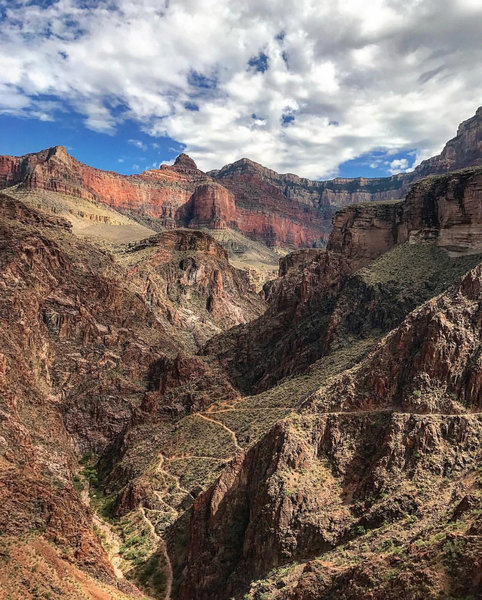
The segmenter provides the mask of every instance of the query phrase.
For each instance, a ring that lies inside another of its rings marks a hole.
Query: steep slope
[[[348,500],[351,488],[340,476],[347,470],[347,479],[377,466],[372,466],[373,449],[383,444],[377,417],[384,418],[386,427],[400,427],[399,453],[412,453],[410,417],[399,423],[398,414],[410,409],[408,404],[393,410],[392,402],[383,402],[383,396],[392,382],[396,389],[410,390],[405,378],[406,368],[418,387],[413,389],[413,398],[426,394],[413,413],[439,406],[427,400],[433,396],[455,413],[467,412],[450,394],[463,394],[461,385],[443,390],[434,375],[446,372],[451,381],[469,381],[466,387],[477,397],[478,380],[465,377],[475,370],[478,349],[475,325],[464,322],[451,339],[444,331],[447,347],[440,350],[447,363],[434,372],[432,387],[423,373],[417,378],[416,369],[429,369],[427,364],[403,358],[398,342],[385,345],[366,367],[357,367],[385,334],[403,323],[409,312],[443,291],[456,279],[479,263],[482,257],[466,245],[450,252],[436,245],[437,235],[409,237],[411,242],[383,245],[363,260],[368,264],[361,270],[351,256],[345,257],[342,251],[299,250],[280,261],[280,278],[265,287],[268,311],[247,326],[238,326],[209,340],[197,357],[184,354],[159,362],[155,388],[146,396],[122,435],[98,463],[123,539],[135,536],[143,513],[166,545],[148,564],[140,565],[129,575],[150,591],[154,588],[153,573],[169,570],[172,598],[231,598],[242,591],[247,594],[250,580],[265,576],[271,568],[288,561],[315,557],[355,537],[359,527],[367,529],[365,520],[384,521],[378,487],[404,485],[412,471],[396,479],[397,472],[380,475],[380,483],[360,483],[361,490],[352,509]],[[444,207],[452,189],[450,182],[464,180],[463,195],[452,199],[465,215],[471,215],[473,232],[480,226],[478,212],[471,212],[474,175],[462,179],[438,178],[435,187],[422,185],[414,195],[410,210],[400,215],[411,215],[415,206]],[[361,372],[369,376],[390,352],[400,352],[389,364],[399,367],[399,377],[390,369],[372,384],[381,395],[372,399],[369,391],[346,408],[344,387],[330,404],[322,395],[353,375],[345,389],[362,394]],[[337,453],[335,466],[326,466],[309,457],[318,456],[318,438],[323,436],[325,429],[317,429],[319,410],[327,415],[320,427],[325,427],[328,436],[323,443]],[[399,513],[411,515],[423,504],[417,492],[407,503],[401,497]],[[470,343],[460,363],[454,359],[454,339],[461,340],[465,334]],[[412,324],[408,338],[414,347],[426,335],[421,322]],[[273,582],[252,584],[261,591],[254,598],[282,589],[274,574]],[[476,461],[470,452],[479,430],[474,431],[458,456]],[[448,453],[453,429],[442,423],[443,453]],[[416,485],[435,485],[425,473],[421,457],[417,470],[423,482]],[[438,488],[435,494],[440,510],[449,504]],[[300,567],[294,568],[290,589],[297,584]],[[367,221],[367,240],[378,222]],[[304,432],[316,432],[315,442],[304,440]],[[461,303],[462,314],[472,318],[466,305]],[[382,544],[392,534],[377,534]],[[345,418],[338,409],[356,413]],[[221,479],[209,490],[205,488],[218,477]],[[338,441],[350,435],[338,449]],[[422,513],[439,515],[436,509]],[[414,332],[421,327],[417,342]]]
[[[458,285],[409,315],[396,330],[383,339],[367,359],[313,396],[299,414],[279,423],[250,450],[233,461],[210,490],[195,500],[186,579],[181,588],[180,598],[199,599],[236,597],[305,600],[333,595],[344,598],[397,598],[402,590],[405,598],[475,597],[482,592],[480,509],[482,505],[482,482],[478,468],[482,435],[481,394],[482,267],[478,267],[464,276]],[[268,580],[253,585],[251,595],[243,596],[251,579],[267,576]]]
[[[156,306],[158,311],[169,316],[169,320],[179,328],[192,332],[192,340],[185,334],[185,342],[194,351],[214,335],[231,327],[254,319],[265,311],[265,304],[252,288],[247,272],[233,268],[229,262],[227,252],[207,233],[189,230],[170,230],[118,250],[117,258],[128,270],[129,274],[143,291],[143,296],[150,306]]]
[[[202,310],[193,323],[174,318],[167,308],[157,301],[154,291],[148,292],[140,274],[128,273],[107,253],[73,235],[68,220],[46,216],[5,195],[0,195],[0,336],[2,340],[0,359],[1,435],[0,529],[2,541],[0,589],[8,597],[35,598],[41,593],[47,597],[100,598],[142,596],[138,590],[121,577],[118,567],[114,569],[102,547],[107,534],[117,541],[117,535],[91,513],[103,496],[96,473],[97,455],[110,449],[159,380],[159,365],[187,351],[193,338],[200,337],[208,324],[202,322]],[[181,310],[179,294],[184,293],[176,269],[195,279],[206,304],[205,321],[214,314],[211,326],[218,330],[229,325],[230,320],[247,320],[243,312],[263,310],[262,301],[249,290],[245,275],[230,267],[223,249],[205,234],[190,231],[162,233],[162,249],[154,241],[154,254],[151,258],[154,284],[164,289],[172,312]],[[158,538],[144,522],[143,547],[146,558],[158,548]],[[135,558],[123,552],[121,562],[127,572]],[[184,271],[178,261],[191,261]],[[87,502],[89,489],[92,495],[90,509]]]
[[[209,341],[203,352],[208,355],[215,355],[223,365],[234,384],[249,393],[262,391],[283,377],[301,371],[328,351],[337,330],[343,325],[347,337],[356,332],[361,320],[372,323],[378,322],[380,331],[387,331],[395,326],[405,314],[442,289],[436,281],[444,281],[443,271],[447,266],[447,251],[455,257],[482,253],[482,169],[475,168],[423,180],[414,186],[404,202],[376,203],[346,207],[336,214],[327,250],[305,250],[288,256],[281,264],[279,280],[264,287],[269,307],[266,313],[247,327],[239,327]],[[409,243],[408,250],[385,258],[379,269],[393,270],[393,280],[383,287],[374,279],[366,281],[361,273],[348,277],[353,272],[402,243]],[[389,296],[400,298],[410,281],[399,275],[403,269],[413,274],[412,292],[403,301],[403,311],[399,306],[399,300],[390,307]],[[429,243],[441,249],[439,257],[426,255],[421,247],[410,252],[411,246]],[[458,263],[465,270],[476,264],[478,257]],[[422,277],[414,272],[423,260],[427,261]],[[362,318],[356,311],[364,311]]]
[[[295,246],[322,243],[329,228],[329,222],[317,211],[308,207],[294,205],[281,195],[274,199],[260,190],[259,202],[251,206],[244,206],[241,199],[232,195],[229,190],[198,169],[193,160],[182,153],[171,166],[165,165],[137,175],[125,176],[88,167],[69,155],[64,147],[57,146],[46,150],[21,157],[0,156],[0,187],[18,195],[23,194],[22,199],[36,203],[58,212],[69,199],[80,198],[85,209],[64,212],[68,219],[74,211],[74,217],[79,217],[81,210],[92,216],[100,212],[91,205],[106,204],[126,217],[136,220],[145,227],[158,230],[165,227],[187,226],[193,228],[206,227],[216,229],[234,227],[246,235],[270,245],[288,245]],[[57,207],[52,192],[59,195]],[[120,235],[122,230],[114,230]],[[136,239],[134,230],[132,240]]]
[[[112,585],[138,597],[138,592],[124,580],[118,580],[92,527],[92,513],[83,503],[73,484],[78,468],[74,448],[81,451],[104,446],[106,441],[121,430],[138,393],[139,383],[146,375],[138,365],[147,365],[161,353],[159,342],[166,351],[174,351],[171,342],[149,331],[155,321],[136,296],[122,285],[112,260],[103,254],[77,241],[69,232],[69,224],[61,219],[49,219],[2,195],[0,199],[1,281],[1,389],[2,407],[0,517],[3,546],[1,587],[6,596],[13,592],[19,597],[32,598],[43,592],[51,595],[55,589],[79,598],[86,594],[108,599]],[[35,564],[41,567],[38,577],[25,575]],[[136,327],[137,344],[126,335],[131,327]],[[125,379],[115,370],[119,366],[131,372]],[[69,425],[75,433],[74,441],[68,434]],[[115,384],[106,389],[106,380]],[[76,418],[82,412],[82,421]]]

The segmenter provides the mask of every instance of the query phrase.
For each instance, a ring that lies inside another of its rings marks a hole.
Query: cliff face
[[[413,243],[431,242],[454,254],[477,253],[482,250],[482,169],[472,168],[446,175],[429,177],[413,185],[404,202],[381,203],[346,207],[338,212],[333,219],[333,228],[328,245],[329,250],[341,253],[352,261],[355,266],[361,266],[399,243],[406,241]]]
[[[446,294],[415,311],[358,366],[315,395],[298,416],[278,423],[253,447],[230,464],[218,481],[195,501],[186,581],[182,585],[180,598],[197,599],[242,597],[250,580],[260,578],[265,580],[252,586],[250,597],[310,599],[332,593],[351,599],[380,588],[378,598],[397,598],[398,586],[384,582],[384,571],[374,574],[374,581],[363,580],[361,573],[371,561],[381,569],[379,552],[394,571],[393,580],[408,576],[403,589],[408,598],[418,598],[424,589],[430,598],[455,592],[480,593],[480,576],[464,580],[452,570],[445,580],[439,580],[439,567],[425,555],[421,564],[412,548],[414,536],[432,557],[449,551],[438,543],[444,534],[430,542],[434,512],[439,523],[448,523],[463,508],[464,497],[480,489],[480,476],[474,481],[482,434],[480,414],[481,390],[480,369],[473,369],[474,361],[480,361],[482,316],[482,270],[479,266],[462,278],[461,282]],[[469,569],[481,574],[481,566],[476,558],[479,539],[470,538],[470,527],[477,531],[481,521],[475,509],[468,521],[467,537],[462,536]],[[383,526],[378,535],[379,550],[370,545],[369,533]],[[365,543],[360,567],[350,561]],[[394,535],[398,549],[396,561],[389,558]],[[417,515],[416,522],[405,523],[407,513]],[[425,587],[419,588],[421,571],[426,575]],[[320,578],[305,577],[309,572],[320,573]],[[285,566],[278,576],[273,567]]]
[[[229,227],[239,229],[242,233],[271,245],[289,245],[293,246],[323,244],[330,226],[329,220],[315,210],[289,202],[281,193],[273,198],[269,193],[261,192],[256,202],[246,205],[241,194],[233,194],[225,187],[198,169],[192,159],[182,154],[171,167],[166,165],[137,175],[125,176],[88,167],[70,156],[63,147],[57,147],[21,157],[0,157],[0,188],[18,186],[24,190],[42,190],[104,203],[121,212],[147,218],[146,224],[174,228],[179,226],[202,227],[217,229]]]
[[[264,312],[265,303],[252,289],[247,272],[232,268],[225,250],[210,236],[200,231],[180,230],[170,230],[126,247],[119,259],[128,269],[128,273],[142,291],[142,296],[148,304],[162,314],[167,315],[170,322],[182,334],[185,345],[195,351],[212,336],[233,326],[250,321]]]
[[[228,190],[222,186],[214,183],[199,185],[190,199],[177,213],[176,220],[180,222],[184,222],[191,228],[199,228],[206,227],[214,229],[224,229],[227,227],[237,227],[237,214],[234,196]]]
[[[86,199],[104,202],[115,208],[143,212],[153,217],[165,219],[167,223],[178,207],[187,202],[198,184],[210,179],[196,168],[194,163],[182,159],[171,167],[165,166],[133,176],[124,176],[111,172],[103,171],[84,165],[69,155],[64,147],[57,146],[47,150],[21,157],[4,157],[2,186],[18,184],[26,188],[50,190]]]
[[[482,107],[480,107],[474,116],[460,124],[456,136],[446,144],[441,154],[422,162],[415,170],[417,177],[421,177],[431,174],[437,174],[482,164]]]
[[[408,186],[410,178],[403,175],[397,175],[387,178],[359,178],[353,179],[341,178],[325,181],[315,181],[292,174],[280,174],[257,163],[245,158],[225,166],[221,169],[209,172],[211,176],[231,189],[238,189],[243,185],[245,198],[256,198],[256,189],[263,186],[275,196],[281,195],[294,202],[317,208],[323,214],[328,215],[333,212],[334,208],[354,203],[372,201],[384,201],[402,197]]]
[[[342,254],[348,258],[355,267],[363,266],[373,259],[387,251],[398,243],[404,241],[399,232],[399,226],[401,222],[403,209],[403,203],[399,202],[375,203],[357,205],[346,207],[337,212],[333,219],[333,229],[329,239],[328,248],[332,251]]]
[[[165,392],[170,386],[167,375],[159,376],[160,364],[172,364],[177,384],[182,380],[181,353],[196,349],[210,330],[216,331],[258,315],[263,309],[263,301],[250,290],[246,274],[230,267],[225,251],[205,233],[189,231],[169,231],[139,247],[128,248],[124,257],[135,258],[135,266],[128,270],[116,263],[111,255],[72,235],[69,221],[40,213],[7,196],[0,195],[0,339],[1,452],[0,525],[2,540],[2,570],[0,590],[13,590],[29,598],[29,581],[51,597],[79,597],[90,592],[96,597],[140,597],[140,592],[115,572],[93,528],[93,515],[85,501],[89,489],[98,486],[97,476],[92,475],[97,455],[109,449],[134,416],[148,393],[160,386]],[[38,576],[26,573],[35,561],[41,566]],[[156,537],[144,535],[147,548],[156,547]],[[96,527],[106,527],[96,518]]]

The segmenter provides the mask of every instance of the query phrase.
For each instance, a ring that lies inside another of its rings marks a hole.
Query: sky
[[[315,179],[336,177],[377,177],[410,170],[420,161],[440,152],[445,142],[455,135],[458,124],[473,115],[482,102],[482,0],[242,0],[31,0],[0,0],[0,154],[22,155],[61,143],[79,160],[96,167],[126,173],[140,172],[170,161],[184,150],[206,171],[247,157],[279,172],[290,172]]]

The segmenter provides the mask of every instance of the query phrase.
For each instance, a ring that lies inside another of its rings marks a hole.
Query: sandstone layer
[[[93,168],[81,163],[69,155],[64,147],[59,146],[21,157],[0,156],[0,188],[18,187],[22,190],[35,190],[55,193],[92,202],[104,203],[126,215],[138,218],[142,224],[154,229],[187,226],[194,228],[204,227],[216,229],[232,227],[251,237],[262,241],[269,245],[286,245],[293,246],[323,244],[330,226],[329,220],[314,209],[292,203],[280,194],[274,198],[265,193],[249,206],[243,205],[242,196],[232,195],[229,190],[198,169],[193,160],[186,155],[180,155],[172,166],[164,165],[137,175],[126,176]]]
[[[395,202],[358,205],[347,207],[337,212],[333,220],[333,229],[327,249],[341,253],[352,261],[354,265],[361,266],[398,244],[407,241],[411,243],[430,242],[454,254],[479,253],[482,249],[482,171],[479,167],[455,172],[445,175],[429,177],[413,185],[404,202]]]

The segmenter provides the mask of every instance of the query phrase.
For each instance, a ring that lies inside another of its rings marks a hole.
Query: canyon
[[[50,194],[51,209],[72,220],[72,215],[105,224],[126,225],[125,218],[130,218],[130,241],[146,237],[147,233],[167,228],[182,227],[216,229],[232,228],[251,238],[269,246],[280,246],[290,248],[326,245],[331,227],[331,219],[336,209],[351,204],[369,201],[385,201],[403,198],[413,183],[424,177],[482,164],[480,157],[482,145],[482,111],[480,107],[474,116],[461,124],[455,137],[447,143],[440,155],[424,161],[411,172],[384,178],[335,179],[330,181],[314,181],[291,174],[279,174],[246,158],[208,173],[201,172],[187,154],[180,154],[172,165],[163,165],[136,175],[126,176],[89,167],[69,155],[64,146],[58,146],[20,157],[0,156],[0,189],[7,189],[25,201],[29,201],[28,191]],[[80,199],[86,203],[80,210],[71,200],[68,207],[56,205],[51,193],[72,199]],[[105,205],[116,212],[98,216],[99,204]],[[139,224],[145,228],[139,232]],[[74,229],[79,224],[74,220]]]
[[[196,600],[396,600],[474,600],[482,596],[482,334],[482,109],[460,128],[439,156],[424,162],[412,172],[380,180],[315,182],[273,172],[247,159],[205,174],[183,153],[171,165],[129,177],[97,170],[80,163],[59,146],[26,157],[0,157],[0,594],[13,600],[41,598]]]

